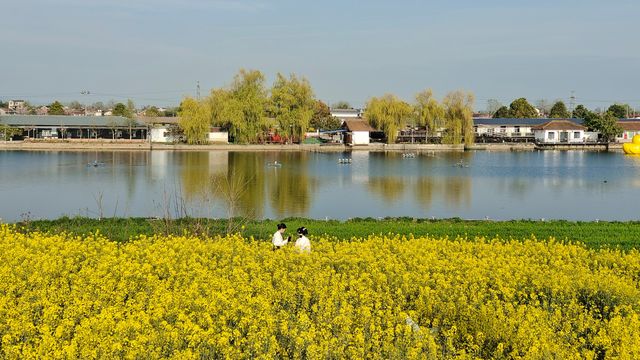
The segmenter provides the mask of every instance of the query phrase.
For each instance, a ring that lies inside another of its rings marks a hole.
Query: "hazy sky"
[[[133,98],[137,104],[176,105],[184,95],[194,95],[198,80],[204,95],[212,88],[228,85],[239,68],[257,69],[265,73],[269,87],[277,72],[292,73],[309,78],[318,98],[330,103],[345,100],[358,107],[363,105],[369,97],[393,93],[411,102],[415,93],[431,87],[439,98],[450,90],[465,89],[476,94],[476,109],[485,109],[487,99],[494,98],[506,104],[518,97],[525,97],[533,103],[539,99],[568,101],[573,90],[577,101],[591,108],[607,106],[616,101],[640,107],[640,0],[547,0],[531,1],[509,0],[396,1],[204,0],[0,0],[0,99],[23,98],[40,105],[54,100],[90,102]],[[83,90],[91,91],[91,95],[80,95]]]

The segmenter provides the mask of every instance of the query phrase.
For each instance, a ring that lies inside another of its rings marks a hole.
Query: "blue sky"
[[[330,103],[344,100],[361,107],[369,97],[393,93],[411,102],[415,92],[431,87],[438,98],[455,89],[471,90],[476,96],[476,109],[485,109],[487,99],[494,98],[505,104],[518,97],[525,97],[532,102],[540,99],[568,101],[574,90],[577,101],[591,108],[606,107],[614,102],[625,102],[640,109],[640,49],[638,25],[640,1],[630,0],[594,1],[590,0],[525,1],[513,0],[394,1],[192,0],[31,0],[13,1],[0,0],[0,68],[4,69],[0,82],[0,99],[24,98],[35,103],[48,103],[54,100],[87,102],[134,99],[137,105],[176,105],[184,95],[194,95],[198,80],[203,93],[229,83],[240,68],[258,69],[265,73],[269,87],[277,72],[292,73],[309,78],[318,98]],[[91,95],[80,95],[83,90],[91,91]]]

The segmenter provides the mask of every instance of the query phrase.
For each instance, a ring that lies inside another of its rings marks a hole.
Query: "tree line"
[[[129,99],[125,102],[120,102],[110,101],[106,103],[100,101],[85,105],[76,100],[64,104],[58,100],[56,100],[49,104],[41,106],[34,105],[27,101],[21,109],[20,114],[29,115],[39,115],[39,108],[46,107],[46,115],[64,115],[74,112],[83,112],[91,114],[98,111],[105,112],[111,110],[113,115],[133,119],[139,115],[150,117],[176,117],[178,108],[168,108],[160,110],[157,106],[145,106],[140,109],[137,109],[132,99]],[[0,100],[0,108],[7,108],[9,103]]]
[[[227,128],[234,143],[260,143],[266,141],[298,142],[302,141],[306,132],[311,129],[334,130],[340,127],[341,121],[332,116],[328,105],[316,98],[309,82],[306,78],[292,74],[288,76],[278,73],[271,89],[266,88],[264,75],[258,70],[242,70],[237,73],[229,86],[211,90],[209,95],[201,99],[186,96],[181,103],[179,113],[179,123],[188,143],[197,144],[205,143],[209,129],[213,126]],[[442,142],[454,144],[473,143],[474,137],[472,113],[474,97],[471,93],[463,91],[455,91],[446,95],[441,102],[436,100],[430,88],[417,94],[413,103],[409,103],[392,94],[370,98],[365,106],[364,119],[373,127],[383,132],[388,143],[395,142],[399,131],[409,127],[423,127],[429,135],[441,134]],[[350,108],[347,102],[341,102],[335,105],[336,108]]]
[[[211,90],[209,95],[201,99],[186,96],[181,103],[179,109],[179,123],[188,143],[195,144],[206,143],[207,134],[212,126],[227,128],[233,141],[237,143],[261,143],[267,141],[277,141],[286,142],[301,141],[308,130],[312,128],[316,129],[333,130],[340,127],[340,121],[331,116],[329,106],[320,100],[316,99],[309,81],[305,78],[300,78],[294,74],[288,76],[278,73],[272,87],[268,90],[265,84],[265,77],[260,71],[240,69],[229,86]]]

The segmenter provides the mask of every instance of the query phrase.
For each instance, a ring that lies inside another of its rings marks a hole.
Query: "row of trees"
[[[509,106],[499,106],[492,112],[493,118],[536,118],[542,116],[550,118],[570,118],[572,115],[565,105],[563,101],[557,101],[550,107],[546,106],[544,102],[540,104],[544,106],[542,109],[535,107],[526,100],[526,98],[518,98],[512,102]],[[496,100],[490,100],[490,105],[495,108]]]
[[[278,73],[272,86],[268,91],[265,85],[265,77],[260,71],[241,69],[229,87],[213,89],[209,95],[202,99],[187,97],[181,103],[179,114],[180,118],[179,123],[189,143],[196,144],[205,142],[208,131],[211,126],[220,126],[228,129],[231,137],[238,143],[255,143],[263,141],[270,130],[277,129],[278,136],[290,141],[303,138],[304,133],[310,128],[331,130],[340,127],[340,121],[332,117],[327,105],[315,97],[309,81],[292,74],[288,77]]]
[[[267,90],[265,86],[265,76],[258,70],[240,70],[229,87],[213,89],[209,95],[202,99],[187,97],[181,103],[179,114],[179,124],[190,144],[205,143],[208,131],[211,126],[220,126],[228,129],[231,137],[238,143],[255,143],[264,140],[264,134],[276,128],[277,135],[290,141],[302,139],[306,131],[312,128],[330,130],[337,129],[340,125],[340,121],[331,115],[329,106],[316,98],[308,80],[295,75],[285,76],[278,73],[271,88]],[[384,132],[389,143],[395,142],[398,132],[408,125],[426,127],[428,136],[433,135],[437,129],[444,129],[443,142],[457,144],[463,142],[473,143],[473,128],[472,111],[474,98],[472,94],[462,91],[458,91],[447,94],[441,103],[436,100],[430,88],[416,95],[414,104],[410,104],[391,94],[372,98],[367,102],[364,116],[371,126]],[[336,103],[336,108],[350,108],[349,104],[345,102]]]
[[[106,103],[100,101],[87,105],[81,103],[75,100],[65,104],[57,100],[45,106],[49,109],[45,114],[54,115],[64,115],[70,112],[83,112],[92,113],[100,111],[105,112],[110,110],[116,115],[129,118],[133,118],[138,114],[150,117],[173,117],[177,116],[178,108],[168,108],[160,110],[157,106],[149,106],[143,107],[139,112],[136,108],[133,102],[130,98],[126,103],[120,102],[110,101]],[[21,109],[23,114],[36,115],[40,113],[39,110],[42,106],[36,106],[26,101],[24,107]],[[8,103],[0,100],[0,108],[8,108]]]
[[[427,137],[435,135],[436,131],[442,131],[442,143],[459,144],[463,141],[468,145],[474,143],[473,114],[473,104],[474,98],[473,94],[463,91],[456,91],[448,93],[444,98],[441,103],[436,100],[431,89],[427,89],[415,95],[415,103],[410,104],[398,98],[394,95],[388,94],[381,97],[373,97],[367,102],[364,116],[370,125],[384,132],[388,143],[394,143],[399,130],[404,129],[407,125],[425,127]]]
[[[585,108],[583,105],[579,105],[572,111],[568,110],[564,102],[559,100],[548,107],[546,100],[540,100],[535,107],[524,98],[517,98],[508,107],[500,104],[497,100],[493,99],[488,100],[487,111],[491,114],[493,118],[537,118],[541,116],[548,118],[583,118],[575,115],[576,111],[579,107]],[[619,119],[628,117],[634,115],[634,110],[627,104],[613,104],[603,111],[598,109],[593,112],[602,115],[608,112]]]

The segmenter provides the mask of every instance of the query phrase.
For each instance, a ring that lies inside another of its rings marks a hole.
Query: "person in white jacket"
[[[286,230],[286,224],[282,223],[281,223],[277,225],[277,230],[274,234],[272,238],[273,250],[275,250],[279,249],[284,246],[289,242],[290,238],[290,237],[284,240],[283,235]]]
[[[296,240],[295,245],[295,246],[298,251],[302,253],[309,253],[311,250],[311,245],[309,239],[305,236],[308,234],[308,230],[304,227],[301,227],[297,229],[298,236],[300,237]]]

